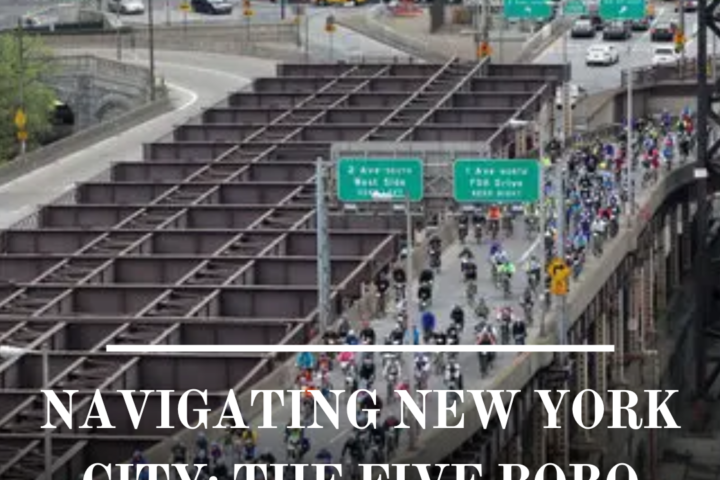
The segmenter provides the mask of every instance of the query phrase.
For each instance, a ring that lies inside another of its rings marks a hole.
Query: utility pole
[[[680,52],[681,58],[680,64],[680,68],[683,68],[685,59],[685,46],[684,44],[686,36],[687,36],[685,31],[686,27],[685,16],[685,0],[678,0],[678,11],[679,17],[678,22],[680,33],[683,39],[682,47]]]
[[[626,116],[627,116],[626,135],[627,139],[626,144],[626,153],[624,173],[625,174],[627,191],[626,211],[628,214],[628,222],[631,223],[635,213],[634,190],[635,186],[634,171],[634,137],[633,118],[634,114],[633,103],[633,70],[631,66],[627,72],[627,91],[626,95],[627,99]]]
[[[25,104],[25,94],[24,90],[25,76],[25,60],[24,37],[24,31],[22,21],[19,17],[18,22],[17,36],[18,54],[18,112],[23,112],[22,114],[26,119]],[[25,159],[27,147],[27,142],[26,138],[20,138],[20,152],[21,160]],[[22,129],[18,128],[18,137],[23,134],[27,135],[24,124]]]
[[[475,16],[476,20],[476,24],[475,28],[476,34],[476,51],[478,60],[480,60],[487,55],[487,49],[489,49],[490,41],[489,35],[490,25],[490,0],[483,0],[481,5],[480,0],[476,0],[477,11]],[[481,21],[480,25],[477,25],[477,21]],[[482,12],[478,11],[482,7]]]
[[[570,96],[570,85],[567,79],[567,73],[563,75],[562,94],[563,128],[561,137],[563,147],[567,148],[572,135],[572,108]],[[562,50],[562,63],[565,69],[568,69],[569,58],[568,53],[568,42],[567,40],[568,32],[564,32],[562,38],[562,42],[561,46]],[[561,17],[564,17],[566,8],[566,0],[564,0],[560,6],[560,13]]]
[[[406,226],[406,287],[405,296],[406,303],[407,325],[406,330],[412,327],[414,329],[418,327],[414,324],[411,327],[411,320],[413,317],[411,309],[413,266],[412,256],[413,250],[413,231],[410,190],[407,190],[405,196]],[[413,418],[409,426],[409,447],[412,451],[416,446],[418,436],[417,427],[417,421]],[[410,373],[410,395],[414,397],[416,390],[416,386],[415,375]],[[410,354],[410,360],[407,372],[413,372],[413,367],[412,354]],[[411,331],[409,337],[412,341],[414,337],[414,331]]]
[[[317,250],[318,260],[317,264],[318,282],[318,321],[321,336],[325,334],[330,323],[330,280],[330,254],[329,250],[330,246],[328,226],[328,208],[326,200],[325,183],[326,179],[324,161],[322,157],[317,157],[316,162],[316,224]]]
[[[542,249],[542,262],[541,279],[539,287],[543,292],[546,284],[546,275],[547,277],[546,266],[548,265],[547,250],[544,244],[544,238],[546,230],[547,219],[547,215],[545,187],[545,168],[544,161],[545,155],[544,122],[540,122],[535,125],[538,131],[538,151],[541,170],[541,176],[540,209],[540,226],[539,230],[540,234],[540,245]],[[539,333],[540,337],[544,337],[545,333],[545,319],[546,313],[543,309],[540,320]]]
[[[116,57],[118,61],[122,61],[122,31],[121,27],[122,23],[119,7],[116,13]]]
[[[155,101],[156,97],[155,67],[154,48],[154,14],[153,1],[149,1],[148,4],[148,43],[149,51],[150,85],[150,95],[151,101]]]

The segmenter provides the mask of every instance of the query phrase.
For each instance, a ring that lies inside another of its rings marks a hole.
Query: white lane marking
[[[177,112],[182,111],[190,107],[198,101],[199,96],[196,92],[192,90],[171,82],[165,82],[171,88],[179,91],[183,93],[189,97],[188,101],[183,104],[175,109],[173,110]]]
[[[149,119],[126,130],[118,135],[107,138],[88,147],[90,149],[100,148],[115,140],[121,136],[142,128],[146,125],[152,122],[161,120],[180,111],[187,109],[196,103],[199,97],[194,91],[168,82],[169,87],[176,89],[184,94],[191,96],[187,101],[178,107],[160,116]],[[32,170],[17,178],[0,186],[0,194],[12,189],[17,185],[26,182],[34,182],[34,177],[42,175],[46,173],[52,168],[62,168],[63,165],[71,161],[79,155],[83,154],[87,149],[70,154],[42,167]],[[63,193],[74,187],[74,183],[68,188],[62,191]]]
[[[526,261],[526,260],[530,255],[540,244],[542,239],[542,235],[538,235],[536,239],[530,246],[521,256],[518,261],[519,264],[521,264]]]

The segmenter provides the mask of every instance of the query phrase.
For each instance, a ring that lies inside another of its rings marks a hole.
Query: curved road
[[[86,180],[106,170],[113,161],[142,161],[142,144],[154,141],[172,131],[173,127],[198,114],[202,108],[211,106],[224,99],[229,92],[238,90],[256,76],[274,74],[275,62],[252,58],[245,58],[239,62],[236,56],[213,55],[204,53],[174,52],[160,52],[156,53],[158,74],[165,77],[170,88],[174,110],[83,150],[0,186],[0,204],[4,205],[0,213],[0,228],[6,228],[30,214],[40,205],[48,203],[73,188],[76,182]],[[106,51],[84,50],[84,52],[105,55],[113,59],[114,52]],[[141,53],[134,61],[146,63]]]

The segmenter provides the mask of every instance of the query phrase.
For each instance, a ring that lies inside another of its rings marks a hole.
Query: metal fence
[[[663,82],[671,82],[688,81],[697,79],[698,71],[697,59],[693,58],[687,58],[677,63],[670,65],[658,65],[632,69],[632,77],[633,85],[637,87],[653,86]],[[628,71],[622,71],[621,82],[622,87],[626,87],[628,83]],[[708,68],[712,69],[714,67],[713,62],[720,60],[709,58]]]

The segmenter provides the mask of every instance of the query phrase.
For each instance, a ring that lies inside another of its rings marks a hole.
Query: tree
[[[0,35],[0,163],[15,157],[19,151],[19,144],[17,138],[17,129],[14,122],[17,109],[22,106],[27,118],[26,129],[28,133],[27,150],[38,145],[40,141],[52,128],[51,117],[56,97],[54,92],[43,80],[44,76],[50,73],[52,68],[51,53],[41,40],[30,36],[20,31]]]

